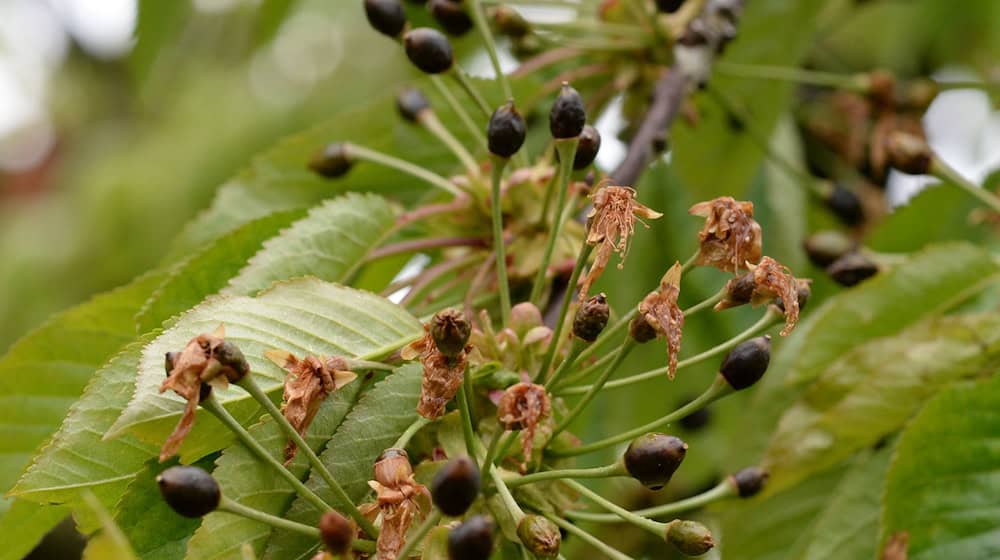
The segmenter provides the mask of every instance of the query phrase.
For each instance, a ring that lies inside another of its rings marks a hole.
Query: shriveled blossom
[[[507,388],[501,397],[498,404],[497,417],[500,424],[505,430],[522,431],[522,449],[525,461],[529,461],[533,449],[535,432],[539,424],[551,415],[550,399],[543,386],[526,382],[520,382]]]
[[[234,345],[225,341],[225,330],[222,324],[213,333],[202,334],[190,340],[181,353],[167,353],[167,378],[161,385],[158,392],[162,393],[170,389],[185,399],[187,403],[181,418],[174,430],[162,446],[159,458],[161,462],[174,455],[193,426],[198,405],[201,399],[207,396],[211,386],[226,387],[230,381],[236,382],[249,372],[249,366],[239,349]]]
[[[755,263],[761,258],[762,246],[761,226],[753,219],[754,208],[752,202],[736,200],[730,197],[720,197],[712,200],[698,203],[689,209],[689,213],[706,219],[705,224],[699,233],[700,246],[696,261],[698,265],[712,266],[727,272],[736,272],[745,267],[745,263]]]
[[[430,509],[430,494],[427,487],[415,481],[407,453],[402,449],[392,448],[383,452],[374,464],[374,479],[367,483],[376,493],[376,503],[362,505],[360,509],[363,514],[374,522],[381,518],[380,531],[376,545],[376,560],[396,560],[399,552],[405,543],[406,533],[417,517],[424,517]]]
[[[268,350],[265,354],[271,361],[288,372],[285,380],[282,410],[284,416],[300,435],[304,437],[321,404],[329,394],[355,380],[357,375],[351,371],[348,361],[341,357],[328,357],[308,355],[301,359],[286,351],[280,350]],[[297,445],[290,439],[286,445],[284,454],[286,467],[294,458],[297,452]]]
[[[677,303],[680,291],[680,283],[682,267],[679,262],[673,265],[661,279],[658,289],[650,293],[640,302],[638,310],[639,314],[658,334],[666,339],[668,354],[668,374],[670,379],[674,378],[676,372],[684,322],[684,315]]]
[[[754,306],[772,302],[780,298],[787,323],[781,333],[785,337],[794,329],[798,320],[800,308],[800,292],[804,291],[808,292],[810,281],[806,279],[796,279],[787,267],[770,257],[763,257],[757,265],[750,265],[751,270],[746,274],[730,280],[727,286],[727,296],[715,306],[716,311],[748,303]]]
[[[590,287],[604,271],[612,255],[617,252],[620,256],[619,269],[623,267],[637,218],[655,219],[661,217],[661,213],[655,211],[637,202],[635,189],[625,186],[604,186],[591,196],[593,207],[588,215],[588,226],[586,242],[596,248],[594,262],[582,284],[579,297],[581,301],[585,299]],[[639,219],[640,223],[646,224]]]
[[[401,356],[404,360],[419,359],[423,367],[423,375],[420,396],[416,410],[420,415],[432,420],[440,417],[444,414],[446,405],[456,394],[462,384],[467,363],[467,354],[471,347],[467,347],[453,357],[448,357],[439,350],[430,332],[429,326],[425,326],[425,336],[402,349]]]

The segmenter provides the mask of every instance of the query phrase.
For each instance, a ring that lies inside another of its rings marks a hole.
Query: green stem
[[[459,119],[470,133],[472,138],[476,140],[484,151],[488,148],[487,141],[482,129],[477,126],[462,104],[456,99],[451,90],[442,78],[438,75],[431,75],[429,78],[446,102],[451,108]]]
[[[931,173],[943,181],[951,183],[965,191],[996,212],[1000,212],[1000,199],[989,191],[976,185],[964,177],[956,170],[947,164],[935,154],[932,159],[930,169]]]
[[[517,503],[499,472],[498,467],[490,465],[489,467],[489,475],[498,493],[512,517],[515,525],[518,525],[526,515]]]
[[[555,140],[555,146],[560,159],[559,166],[559,178],[556,208],[558,212],[556,222],[550,230],[545,251],[538,270],[529,300],[537,305],[541,299],[542,290],[546,280],[547,270],[562,226],[564,215],[562,211],[565,205],[569,181],[572,170],[572,166],[579,141],[579,137],[570,139],[559,139]],[[572,287],[568,288],[572,291]]]
[[[539,380],[544,379],[554,359],[556,353],[562,341],[563,331],[571,303],[575,295],[577,283],[594,247],[584,240],[577,258],[575,266],[570,278],[557,316],[556,323],[549,346],[536,376]],[[549,387],[552,379],[545,386]],[[577,340],[574,336],[574,347]]]
[[[571,411],[563,418],[553,431],[550,439],[554,438],[568,427],[583,411],[597,395],[613,373],[615,372],[630,352],[637,344],[633,338],[629,337],[623,343],[617,352],[615,358],[595,383],[590,386],[590,389]]]
[[[581,352],[588,346],[587,342],[581,339],[574,337],[568,354],[545,383],[545,388],[549,389],[553,388],[564,374],[570,370]]]
[[[346,511],[368,535],[374,537],[378,536],[378,531],[370,521],[359,511],[354,502],[335,479],[310,446],[253,379],[252,375],[245,375],[237,384],[251,395],[254,399],[259,402],[276,422],[278,426],[298,447],[298,451],[305,454],[313,470],[319,474],[327,484]]]
[[[211,396],[200,403],[201,407],[208,411],[221,421],[227,428],[231,430],[246,447],[261,460],[268,464],[283,478],[289,483],[302,498],[321,511],[332,511],[332,507],[324,502],[318,495],[308,488],[279,461],[268,452],[215,398]]]
[[[492,165],[491,174],[491,197],[492,223],[494,250],[496,257],[496,263],[502,322],[503,326],[510,326],[511,301],[506,261],[506,252],[503,234],[503,220],[501,187],[503,171],[509,160],[501,157],[491,156]]]
[[[714,295],[684,310],[684,316],[687,318],[702,310],[712,307],[726,296],[727,292],[726,288],[724,287]]]
[[[367,371],[371,370],[378,371],[392,371],[396,369],[396,366],[394,366],[380,362],[360,359],[347,359],[349,366],[352,371]]]
[[[442,515],[440,511],[434,510],[417,528],[416,530],[408,535],[408,539],[400,551],[396,558],[404,560],[410,557],[416,550],[418,545],[430,531],[440,522]]]
[[[422,167],[395,157],[352,143],[345,143],[345,149],[351,158],[367,161],[388,167],[420,179],[453,195],[458,196],[462,194],[460,189],[443,177]]]
[[[455,155],[462,163],[470,177],[475,177],[479,175],[479,168],[475,160],[462,143],[455,137],[451,133],[440,120],[434,111],[426,110],[421,112],[418,118],[420,123]]]
[[[682,275],[692,269],[696,264],[700,251],[697,251],[689,257],[682,265],[681,273]]]
[[[713,69],[723,74],[735,77],[788,81],[803,84],[848,90],[859,93],[866,93],[869,89],[869,80],[865,74],[842,74],[808,70],[800,68],[715,61]]]
[[[582,31],[590,33],[596,33],[610,35],[616,37],[633,38],[649,32],[638,26],[630,24],[621,24],[611,23],[595,20],[569,20],[571,21],[553,22],[530,22],[531,28],[560,32],[578,32]]]
[[[449,73],[466,93],[470,97],[483,113],[487,119],[491,117],[492,111],[480,93],[467,74],[461,67],[456,64]]]
[[[679,362],[677,366],[677,370],[690,366],[727,351],[769,327],[781,317],[781,313],[773,308],[769,308],[767,312],[753,325],[738,335],[708,350]],[[605,385],[605,389],[615,389],[659,377],[669,372],[669,366],[662,367],[612,381]],[[592,386],[578,386],[559,391],[559,396],[587,393]]]
[[[486,50],[501,88],[506,99],[513,99],[513,92],[507,77],[503,72],[500,63],[494,38],[484,16],[483,10],[480,0],[470,0],[472,16],[476,26],[482,36]]]
[[[479,472],[485,472],[488,468],[492,466],[494,460],[499,449],[499,445],[503,437],[506,432],[498,427],[497,431],[493,435],[491,439],[484,459]]]
[[[606,555],[613,560],[634,560],[633,558],[617,550],[581,528],[557,516],[546,512],[545,516],[555,524],[569,533],[578,537]]]
[[[557,480],[567,478],[579,479],[582,478],[606,478],[620,476],[629,476],[623,465],[620,461],[612,464],[600,467],[571,469],[551,470],[538,472],[505,480],[505,482],[509,488],[513,488],[548,480]]]
[[[227,497],[223,496],[216,510],[230,513],[269,525],[275,528],[292,532],[307,536],[317,540],[320,536],[320,532],[318,528],[275,516],[243,505]]]
[[[458,392],[458,405],[460,412],[463,436],[466,446],[468,455],[475,460],[478,455],[478,440],[475,435],[472,420],[470,405],[471,379],[471,373],[466,369],[463,378],[462,386]]]
[[[627,522],[652,533],[664,539],[666,528],[666,524],[650,520],[634,514],[627,510],[602,497],[582,484],[573,480],[565,480],[564,483],[596,504],[616,514],[623,520]]]
[[[662,505],[634,511],[631,513],[644,517],[674,516],[680,513],[696,509],[720,500],[736,496],[737,492],[732,482],[727,479],[705,492],[686,499]],[[615,523],[620,521],[619,517],[613,514],[602,514],[569,510],[565,512],[568,517],[585,521],[603,523]]]
[[[639,436],[656,430],[675,421],[682,419],[699,410],[718,399],[733,392],[732,389],[720,374],[707,390],[695,399],[672,413],[639,427],[593,443],[566,450],[552,450],[551,455],[558,457],[565,457],[581,455],[600,450],[635,438]]]
[[[547,184],[541,212],[539,216],[538,223],[539,227],[544,228],[547,224],[551,206],[552,196],[559,177],[558,171],[550,179]]]
[[[422,416],[419,416],[399,437],[392,446],[391,448],[404,449],[415,434],[426,425],[432,422],[432,420]]]

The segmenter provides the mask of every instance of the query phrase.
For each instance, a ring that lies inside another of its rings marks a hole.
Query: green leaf
[[[284,479],[276,475],[272,467],[264,463],[243,445],[239,443],[225,450],[217,462],[213,475],[228,498],[273,515],[283,516],[295,496],[295,491]],[[187,558],[201,560],[225,558],[236,560],[241,559],[241,547],[245,544],[251,545],[255,553],[261,553],[272,530],[271,526],[226,513],[210,513],[188,543]],[[359,380],[343,387],[323,402],[306,436],[307,441],[315,451],[322,449],[356,401],[363,383]],[[249,429],[254,438],[276,458],[284,462],[284,450],[287,439],[276,423],[267,417]],[[308,472],[308,463],[304,453],[298,453],[288,469],[302,480]]]
[[[33,549],[40,540],[54,527],[69,514],[68,508],[57,506],[44,506],[16,498],[12,503],[9,508],[0,520],[0,531],[4,536],[3,545],[0,549],[0,560],[20,560]]]
[[[890,252],[906,252],[920,249],[930,243],[948,240],[976,240],[983,239],[988,230],[984,225],[975,226],[970,223],[969,214],[979,205],[975,199],[957,187],[945,184],[929,187],[920,192],[904,205],[896,209],[882,222],[876,226],[866,241],[866,245],[877,251]]]
[[[386,200],[376,195],[361,195],[352,193],[327,202],[310,210],[308,215],[274,238],[266,242],[263,247],[230,282],[227,293],[251,294],[271,285],[273,281],[306,275],[312,275],[327,281],[345,282],[359,269],[369,252],[383,243],[393,230],[395,215]]]
[[[912,327],[892,337],[873,340],[856,348],[831,364],[783,416],[772,438],[763,462],[771,474],[767,491],[776,491],[841,461],[900,428],[926,400],[947,384],[989,371],[1000,354],[1000,315],[992,313],[933,318]]]
[[[989,252],[965,243],[948,243],[929,247],[912,255],[901,264],[829,299],[800,325],[793,336],[805,338],[787,376],[788,383],[803,383],[813,379],[834,360],[857,345],[879,337],[891,335],[920,320],[940,313],[994,281],[999,268]]]
[[[780,165],[768,161],[764,167],[763,198],[756,205],[755,215],[766,233],[763,240],[765,254],[773,257],[800,274],[805,265],[805,256],[801,246],[807,232],[807,222],[808,188],[798,176],[792,175]],[[793,121],[786,116],[779,121],[771,142],[773,151],[788,161],[803,161],[803,150]]]
[[[882,513],[882,541],[897,531],[907,531],[909,535],[909,560],[991,559],[1000,556],[1000,532],[997,521],[1000,511],[996,498],[1000,490],[1000,448],[997,444],[997,435],[1000,431],[1000,377],[986,381],[954,387],[932,399],[904,431],[889,471]]]
[[[129,400],[142,348],[156,335],[151,334],[127,346],[125,350],[113,358],[94,375],[81,398],[73,405],[59,430],[37,456],[12,491],[17,497],[45,504],[66,504],[79,511],[88,512],[93,509],[82,501],[84,491],[91,492],[98,504],[109,508],[115,505],[137,472],[143,469],[144,463],[156,454],[156,446],[144,443],[133,437],[126,436],[110,441],[102,441],[102,435],[114,422]],[[97,527],[97,521],[91,516],[78,514],[77,521],[82,531],[87,532]]]
[[[376,295],[312,278],[303,278],[277,284],[255,298],[240,296],[222,296],[210,299],[181,316],[173,327],[166,331],[143,350],[134,397],[105,437],[113,437],[130,431],[149,441],[161,443],[173,429],[184,406],[182,399],[172,393],[158,393],[163,379],[163,354],[183,348],[192,337],[215,330],[221,322],[226,328],[226,337],[242,349],[261,388],[276,395],[283,387],[285,372],[263,356],[267,350],[278,348],[299,355],[314,354],[377,358],[389,353],[421,335],[422,325],[403,309]],[[227,445],[233,438],[214,417],[200,410],[196,425],[181,450],[183,460],[197,458]],[[231,387],[215,395],[240,421],[247,422],[258,412],[259,405],[242,389]]]
[[[278,212],[250,222],[227,234],[200,251],[185,259],[172,269],[168,276],[144,305],[137,317],[140,330],[145,332],[160,326],[164,321],[196,305],[206,297],[216,293],[226,286],[227,282],[234,277],[253,255],[259,251],[264,241],[274,236],[282,229],[304,214],[300,209],[286,212]]]
[[[138,560],[127,538],[115,522],[110,513],[93,494],[85,493],[84,500],[95,516],[100,520],[101,532],[89,539],[83,554],[83,560]]]
[[[422,379],[422,369],[419,364],[411,363],[401,367],[362,396],[330,441],[320,458],[346,492],[356,504],[370,492],[366,482],[372,478],[372,470],[375,459],[399,437],[417,418],[416,408]],[[318,543],[300,535],[283,532],[276,534],[268,546],[265,557],[285,560],[306,558]],[[297,499],[289,510],[287,518],[311,525],[318,523],[320,512],[303,500]],[[307,484],[325,501],[338,508],[342,507],[321,477],[312,474]]]

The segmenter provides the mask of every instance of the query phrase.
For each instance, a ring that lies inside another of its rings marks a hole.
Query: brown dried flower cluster
[[[299,359],[289,352],[281,350],[268,350],[265,354],[271,361],[288,372],[285,381],[282,411],[285,417],[298,433],[304,437],[321,404],[329,394],[355,380],[358,376],[351,371],[348,361],[341,357],[324,357],[309,355]],[[289,439],[284,452],[286,466],[293,460],[297,452],[297,445]]]
[[[507,388],[501,397],[498,404],[497,417],[500,424],[505,430],[522,431],[522,449],[525,461],[529,461],[533,450],[535,432],[539,424],[551,415],[550,399],[543,385],[521,382]]]
[[[360,506],[361,513],[374,522],[381,516],[381,527],[376,546],[376,560],[396,560],[399,552],[404,545],[407,531],[417,516],[425,516],[430,510],[430,494],[427,487],[415,481],[408,455],[403,449],[392,448],[383,452],[374,464],[374,479],[367,483],[376,493],[376,502]]]
[[[808,294],[811,280],[795,278],[787,267],[770,257],[763,257],[759,264],[750,266],[751,271],[739,277],[730,280],[726,287],[727,296],[714,307],[717,311],[749,303],[756,306],[780,299],[786,321],[785,327],[780,333],[786,337],[794,328],[798,320],[800,309],[800,293]]]
[[[584,280],[580,290],[580,300],[585,299],[590,287],[604,271],[612,255],[618,253],[621,260],[618,267],[622,268],[629,249],[629,243],[634,231],[637,218],[655,219],[661,217],[661,213],[655,211],[635,201],[636,192],[633,188],[624,186],[606,186],[596,191],[592,198],[593,207],[588,215],[588,230],[586,242],[597,248],[593,264]]]
[[[689,213],[706,219],[705,224],[699,234],[700,246],[696,261],[698,265],[705,265],[715,267],[727,272],[736,272],[746,267],[746,263],[756,263],[762,256],[762,234],[760,225],[753,219],[754,208],[752,202],[736,200],[730,197],[720,197],[715,199],[696,204],[689,209]]]
[[[160,385],[159,393],[172,390],[187,401],[183,414],[175,429],[162,446],[159,458],[161,462],[174,455],[193,426],[199,401],[207,397],[212,386],[222,389],[226,388],[229,382],[236,382],[249,372],[249,366],[239,349],[224,340],[225,332],[224,326],[220,325],[212,334],[202,334],[190,340],[180,353],[168,353],[166,359],[167,379]]]
[[[684,315],[677,303],[680,291],[680,283],[682,268],[681,263],[675,263],[661,279],[658,289],[650,293],[640,302],[638,310],[639,316],[647,322],[657,333],[665,338],[667,342],[668,358],[668,374],[670,379],[674,378],[676,372],[681,343],[682,331],[684,323]]]
[[[421,392],[416,412],[425,417],[432,420],[440,417],[444,414],[446,405],[456,394],[462,384],[467,363],[468,353],[473,348],[467,344],[471,331],[471,327],[463,315],[455,310],[445,310],[435,315],[429,324],[425,325],[425,335],[402,349],[400,355],[405,360],[419,359],[423,366],[423,375]]]

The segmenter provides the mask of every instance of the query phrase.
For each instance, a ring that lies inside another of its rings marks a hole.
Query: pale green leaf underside
[[[312,278],[304,278],[279,283],[258,297],[224,296],[212,298],[180,317],[176,323],[144,349],[134,396],[122,415],[107,433],[111,437],[130,431],[155,442],[162,442],[175,426],[183,406],[183,399],[171,393],[159,394],[159,387],[164,377],[163,358],[165,352],[181,350],[191,338],[203,332],[211,332],[221,323],[225,325],[226,337],[242,349],[260,386],[266,391],[276,393],[282,388],[285,372],[263,356],[267,350],[276,348],[286,350],[300,356],[307,354],[358,356],[374,358],[390,353],[422,333],[421,324],[403,309],[376,295]],[[199,411],[199,417],[182,450],[182,458],[187,460],[224,447],[231,438],[216,422],[210,422],[207,414]],[[217,397],[242,420],[248,420],[259,408],[239,387],[217,392]]]

